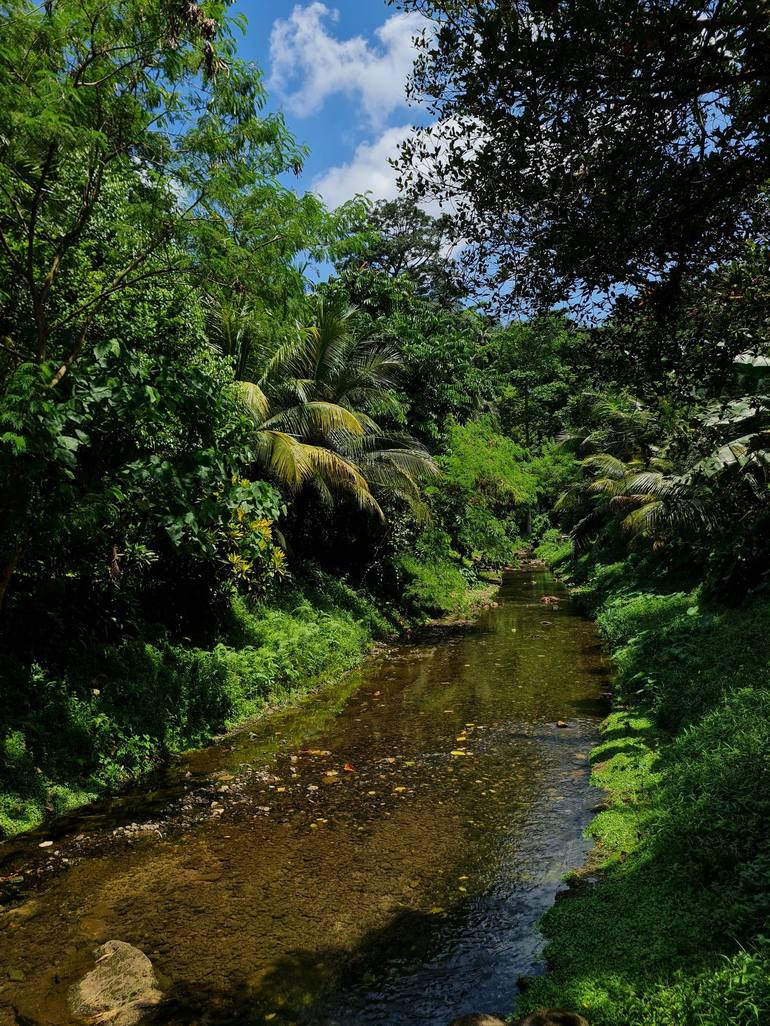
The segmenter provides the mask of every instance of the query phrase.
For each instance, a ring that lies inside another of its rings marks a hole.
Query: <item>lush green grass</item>
[[[765,599],[731,610],[703,608],[697,591],[645,587],[631,563],[595,568],[582,593],[596,606],[598,622],[615,660],[617,710],[606,723],[603,742],[592,755],[594,781],[609,792],[611,807],[597,816],[591,828],[602,870],[599,884],[580,888],[552,909],[542,921],[553,971],[533,984],[521,1001],[523,1010],[549,1004],[583,1011],[593,1026],[758,1026],[770,1022],[770,605]]]
[[[556,567],[566,562],[571,557],[573,548],[571,540],[556,528],[549,528],[545,533],[535,549],[535,556],[548,562],[551,566]]]
[[[4,710],[0,749],[0,837],[38,826],[47,814],[59,813],[86,802],[150,768],[168,754],[206,743],[212,734],[267,707],[302,692],[356,664],[375,637],[389,631],[390,624],[367,599],[332,578],[318,575],[306,579],[301,590],[286,592],[279,605],[251,610],[242,601],[234,601],[221,631],[221,642],[208,650],[172,643],[163,637],[135,638],[58,671],[37,664],[16,666],[1,676],[0,695]]]

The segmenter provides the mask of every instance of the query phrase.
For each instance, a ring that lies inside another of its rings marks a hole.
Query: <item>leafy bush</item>
[[[440,523],[451,539],[451,545],[464,558],[491,567],[504,566],[513,560],[525,522],[525,508],[534,504],[537,496],[537,479],[531,468],[526,451],[509,438],[501,434],[493,418],[487,416],[478,418],[462,425],[449,421],[447,431],[446,453],[439,461],[443,473],[439,483],[429,491]]]
[[[468,583],[457,565],[447,560],[435,559],[423,560],[413,556],[404,555],[399,558],[396,565],[402,580],[402,595],[405,606],[414,614],[419,617],[444,614],[452,612],[464,612]]]
[[[537,558],[543,559],[550,567],[558,567],[572,557],[573,547],[571,540],[556,528],[549,528],[544,533],[539,543],[534,551]]]

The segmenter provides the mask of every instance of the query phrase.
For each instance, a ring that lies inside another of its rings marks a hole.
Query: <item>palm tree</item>
[[[677,532],[692,531],[705,525],[708,516],[695,480],[690,474],[677,475],[669,459],[653,443],[660,434],[660,426],[656,415],[626,391],[597,397],[591,409],[592,428],[588,431],[576,431],[562,438],[563,443],[586,454],[581,462],[585,475],[564,492],[556,504],[558,509],[571,512],[575,522],[570,535],[579,548],[597,535],[617,529],[633,541],[644,540],[658,548]]]
[[[395,495],[418,509],[421,483],[437,474],[437,467],[423,446],[406,433],[383,430],[373,417],[396,416],[401,412],[393,385],[402,365],[396,347],[373,338],[359,336],[354,329],[353,308],[317,301],[312,325],[298,326],[293,338],[281,345],[257,369],[254,381],[243,378],[246,366],[255,366],[254,347],[247,326],[235,331],[233,317],[221,318],[211,335],[222,352],[230,355],[242,370],[237,392],[255,420],[255,459],[265,473],[292,493],[309,484],[328,505],[341,493],[353,498],[359,506],[383,517],[377,495]],[[245,362],[242,353],[247,344],[250,352]]]
[[[644,539],[658,548],[678,532],[692,531],[705,525],[708,519],[706,510],[689,475],[676,475],[664,457],[654,457],[645,463],[638,459],[625,462],[609,454],[596,454],[583,460],[582,465],[592,476],[585,486],[587,493],[597,499],[597,510],[600,519],[617,522],[621,531],[634,539]],[[579,524],[573,530],[578,536],[587,525]]]

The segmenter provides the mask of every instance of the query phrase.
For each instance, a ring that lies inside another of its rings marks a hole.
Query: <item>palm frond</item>
[[[676,490],[678,479],[664,474],[658,471],[644,471],[631,475],[627,480],[625,485],[628,492],[646,495],[665,496]]]
[[[294,406],[280,411],[264,423],[263,427],[286,432],[305,439],[321,437],[337,432],[352,436],[363,435],[368,428],[369,418],[365,419],[349,410],[334,403],[322,402],[311,402]]]
[[[253,382],[245,381],[237,381],[235,384],[240,399],[253,415],[256,421],[261,424],[265,421],[269,413],[269,403],[267,398],[259,385]]]
[[[277,483],[295,493],[313,473],[313,465],[303,445],[290,435],[278,430],[263,430],[257,432],[254,443],[256,461]]]
[[[407,474],[416,482],[428,481],[436,478],[441,475],[439,468],[431,456],[425,453],[409,449],[383,449],[361,455],[356,461],[360,466],[373,468],[384,465],[395,467],[402,473]]]
[[[598,453],[586,457],[581,461],[581,465],[589,471],[597,474],[601,474],[606,478],[618,481],[627,478],[629,471],[629,466],[622,460],[608,453]]]
[[[305,328],[296,324],[294,337],[283,343],[277,348],[265,365],[259,383],[264,386],[277,380],[281,382],[294,378],[302,378],[307,377],[307,366],[312,363],[312,352],[313,340],[309,337],[310,329]]]
[[[668,527],[665,509],[663,502],[659,500],[652,500],[640,506],[628,514],[622,522],[622,527],[627,533],[637,536],[651,536],[659,534],[661,527]]]
[[[609,477],[595,479],[588,484],[585,489],[587,493],[594,495],[605,495],[611,497],[616,497],[626,493],[626,478],[617,479]]]
[[[364,476],[353,464],[338,454],[321,446],[304,445],[306,455],[313,469],[313,474],[333,493],[346,493],[362,509],[374,512],[381,519],[385,519],[381,509],[374,497]]]

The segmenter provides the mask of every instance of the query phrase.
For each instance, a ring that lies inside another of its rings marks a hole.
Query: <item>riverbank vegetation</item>
[[[543,924],[553,971],[528,987],[519,1007],[558,1006],[582,1012],[594,1026],[746,1026],[770,1021],[770,806],[770,690],[768,637],[770,558],[770,349],[767,181],[770,177],[766,66],[759,52],[770,34],[766,10],[732,3],[464,4],[409,0],[404,5],[432,16],[437,30],[423,39],[411,87],[436,117],[402,149],[402,182],[414,196],[456,199],[464,269],[514,317],[562,304],[587,323],[589,365],[560,408],[556,437],[576,459],[574,476],[555,504],[537,552],[567,575],[599,622],[615,666],[615,708],[592,760],[595,782],[608,791],[608,805],[591,827],[598,844],[591,873],[547,915]]]
[[[573,890],[546,915],[543,925],[553,972],[534,982],[521,1001],[525,1008],[557,1004],[583,1011],[591,1023],[620,1025],[762,1023],[770,1012],[770,956],[766,936],[768,909],[767,845],[770,721],[769,647],[770,602],[760,593],[733,609],[708,599],[701,584],[690,590],[680,574],[662,574],[659,564],[633,557],[608,565],[582,557],[573,563],[562,555],[561,569],[568,572],[587,606],[595,615],[613,658],[615,673],[614,711],[604,726],[603,741],[591,756],[593,782],[608,793],[589,831],[598,844],[587,867],[572,880]]]
[[[468,590],[530,545],[571,579],[597,617],[616,664],[616,708],[592,762],[611,804],[594,822],[600,882],[559,903],[544,923],[555,971],[526,991],[522,1007],[553,1004],[585,1011],[594,1026],[742,1026],[770,1021],[769,666],[770,306],[766,10],[727,3],[552,5],[406,1],[438,24],[422,41],[410,90],[430,102],[438,121],[403,145],[401,198],[379,204],[358,196],[334,211],[292,187],[305,155],[266,104],[261,75],[237,56],[238,22],[223,4],[12,3],[2,13],[5,53],[0,74],[0,829],[8,835],[138,774],[160,759],[353,664],[373,641],[416,621],[464,610]],[[453,212],[433,218],[418,204],[429,197]],[[334,271],[318,285],[310,272],[320,262]]]
[[[261,74],[237,55],[242,22],[223,5],[57,3],[40,7],[16,0],[2,12],[5,58],[0,67],[0,742],[0,831],[9,835],[119,783],[246,715],[353,664],[373,640],[430,617],[463,612],[481,575],[511,562],[533,515],[555,495],[568,460],[542,443],[544,409],[533,401],[519,432],[518,400],[500,361],[514,361],[526,338],[544,336],[554,360],[575,330],[557,315],[536,326],[508,326],[477,308],[446,252],[448,225],[406,199],[377,205],[360,198],[329,212],[317,197],[291,188],[304,158],[279,115],[267,114]],[[313,287],[309,276],[318,260],[337,267],[327,282]]]

